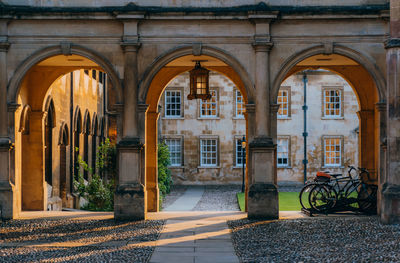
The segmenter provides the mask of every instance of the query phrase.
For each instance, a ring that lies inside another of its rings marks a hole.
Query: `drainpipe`
[[[303,74],[304,94],[304,103],[302,108],[304,113],[304,130],[303,134],[304,142],[304,157],[303,161],[304,171],[303,170],[304,177],[303,179],[305,184],[307,180],[307,166],[308,162],[307,157],[307,135],[308,137],[307,128],[307,108],[308,110],[307,101],[307,84],[308,80],[306,72],[304,70]]]
[[[73,191],[73,153],[74,149],[73,140],[73,107],[74,103],[73,96],[73,72],[71,72],[70,75],[70,127],[69,125],[70,129],[69,128],[70,134],[69,138],[70,152],[70,193],[74,192]]]

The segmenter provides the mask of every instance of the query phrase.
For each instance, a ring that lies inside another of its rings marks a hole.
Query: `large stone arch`
[[[318,45],[303,50],[289,57],[282,65],[278,73],[272,82],[271,103],[276,104],[277,98],[281,83],[289,76],[299,71],[313,67],[307,66],[296,66],[302,61],[313,56],[323,54],[327,55],[336,54],[349,58],[359,64],[358,71],[360,75],[358,77],[355,70],[352,75],[345,68],[345,66],[322,66],[319,68],[324,68],[337,74],[344,78],[352,87],[358,99],[360,109],[357,113],[359,118],[359,166],[364,167],[376,173],[371,182],[380,185],[386,175],[385,161],[386,119],[386,81],[381,70],[369,55],[342,45],[334,45],[332,52],[327,53],[325,45]],[[359,80],[364,77],[363,81],[368,83],[368,87],[363,86]],[[276,118],[271,121],[275,123],[273,135],[276,134]],[[380,212],[380,208],[378,204],[378,213]]]
[[[339,45],[334,45],[333,49],[332,54],[336,54],[344,56],[349,58],[355,61],[365,68],[370,75],[373,79],[375,83],[377,89],[376,90],[378,97],[378,101],[385,101],[386,97],[386,81],[382,73],[373,61],[373,60],[366,55],[345,46]],[[326,49],[324,45],[318,45],[303,50],[291,56],[284,62],[280,68],[279,72],[274,79],[272,83],[271,102],[276,102],[277,95],[281,84],[287,76],[291,69],[297,65],[300,62],[312,56],[322,54],[326,54]]]
[[[139,102],[144,103],[146,102],[151,83],[159,71],[167,64],[180,57],[188,55],[192,55],[197,52],[193,50],[197,47],[190,45],[185,45],[174,48],[165,52],[156,58],[152,64],[148,67],[143,75],[143,77],[139,83],[139,92],[138,94]],[[207,55],[218,59],[230,66],[239,77],[241,79],[231,79],[235,84],[244,88],[247,96],[248,103],[254,103],[255,89],[253,82],[249,76],[248,72],[245,68],[233,55],[222,49],[205,45],[200,47],[201,51],[196,55]],[[242,81],[242,85],[238,85],[238,81]],[[227,72],[219,72],[225,74]]]
[[[139,90],[138,97],[139,103],[146,106],[138,111],[146,114],[139,117],[140,125],[140,136],[145,142],[145,182],[147,194],[147,211],[158,212],[158,195],[157,172],[157,121],[159,116],[158,103],[164,89],[171,80],[178,75],[191,69],[194,66],[185,66],[174,68],[164,67],[169,63],[181,57],[191,55],[204,55],[215,58],[223,62],[227,65],[224,69],[218,69],[218,67],[207,67],[211,70],[217,71],[231,79],[232,81],[242,93],[247,104],[254,104],[255,96],[255,87],[247,71],[244,67],[234,56],[223,50],[218,48],[207,46],[200,46],[201,52],[196,49],[196,45],[185,45],[167,51],[158,57],[148,68],[139,84]],[[247,120],[245,125],[256,125]]]
[[[104,56],[93,50],[83,46],[75,44],[67,45],[67,51],[64,45],[58,45],[46,47],[38,50],[32,54],[17,66],[17,68],[9,82],[7,88],[7,101],[9,104],[13,104],[17,102],[17,97],[23,80],[28,71],[38,63],[48,58],[58,55],[71,55],[73,54],[88,58],[99,65],[108,75],[111,81],[112,86],[115,91],[116,99],[117,103],[123,103],[123,89],[119,75],[109,60]],[[67,70],[65,73],[69,72],[71,70]]]

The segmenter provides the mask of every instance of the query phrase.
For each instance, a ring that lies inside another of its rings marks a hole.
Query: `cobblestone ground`
[[[242,262],[400,262],[400,225],[384,225],[380,224],[377,217],[326,217],[322,218],[314,218],[274,221],[255,221],[245,220],[229,221],[228,225],[232,230],[233,243],[237,254]]]
[[[163,227],[164,221],[159,220],[134,222],[116,222],[113,220],[82,220],[60,219],[44,220],[46,219],[37,219],[33,220],[16,220],[5,222],[0,222],[0,262],[111,262],[147,262],[151,255],[154,249],[151,242],[157,240],[160,233]],[[148,244],[144,246],[139,244],[144,242]]]
[[[193,211],[239,211],[239,206],[238,206],[236,194],[241,191],[241,187],[236,185],[228,185],[226,186],[206,186],[202,197],[200,200],[192,210]]]

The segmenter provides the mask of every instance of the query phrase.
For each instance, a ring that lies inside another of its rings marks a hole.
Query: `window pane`
[[[181,92],[179,91],[166,91],[165,94],[165,110],[166,108],[165,116],[168,117],[180,117],[181,115]]]
[[[342,143],[340,138],[325,138],[324,141],[325,146],[324,149],[325,149],[324,153],[325,165],[328,166],[340,166],[341,164],[341,159]]]
[[[218,99],[216,90],[210,90],[210,94],[212,95],[212,98],[206,101],[200,100],[201,116],[202,117],[217,117],[217,109],[218,105],[217,101]]]
[[[201,139],[200,143],[201,155],[200,153],[201,158],[200,163],[205,166],[216,166],[217,164],[217,140],[215,139]]]
[[[278,103],[280,106],[278,112],[278,117],[288,117],[288,112],[289,102],[288,91],[286,90],[280,90],[278,94]]]
[[[341,116],[341,90],[337,89],[329,89],[324,92],[324,96],[325,96],[324,100],[325,116],[337,117]]]
[[[287,138],[279,138],[277,144],[278,142],[277,149],[277,161],[278,165],[283,166],[288,166],[289,162],[289,139]]]
[[[180,166],[182,165],[181,154],[181,140],[179,139],[166,139],[165,142],[169,149],[170,154],[170,158],[171,166]]]

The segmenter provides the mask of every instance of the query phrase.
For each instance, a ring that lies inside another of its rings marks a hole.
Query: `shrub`
[[[78,156],[78,163],[80,167],[79,171],[78,180],[74,180],[74,187],[79,196],[87,200],[88,203],[81,208],[85,210],[98,211],[113,211],[115,185],[114,184],[116,172],[116,146],[110,143],[109,139],[106,139],[106,141],[100,145],[98,152],[96,154],[96,169],[97,173],[91,169],[81,156]],[[93,176],[89,182],[85,181],[83,176],[82,169],[89,172]],[[99,175],[104,175],[105,180]]]
[[[172,184],[171,173],[171,171],[167,168],[170,164],[170,157],[168,147],[165,143],[160,143],[158,146],[158,182],[160,193],[160,197],[162,197],[169,193],[170,193],[170,188]]]

